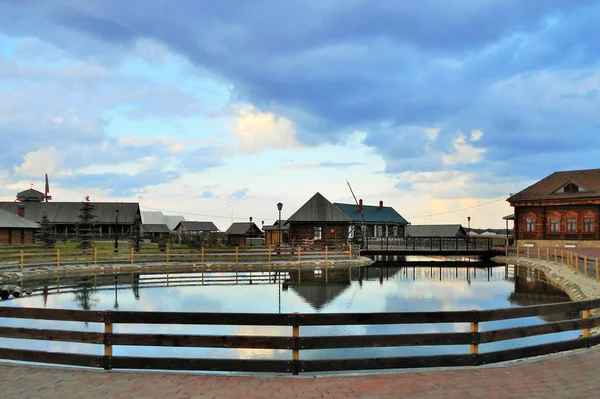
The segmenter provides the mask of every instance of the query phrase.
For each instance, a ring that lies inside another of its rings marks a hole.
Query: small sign
[[[565,244],[565,248],[575,248],[578,246],[575,244]]]
[[[534,247],[534,244],[532,243],[524,243],[523,246],[526,247]]]

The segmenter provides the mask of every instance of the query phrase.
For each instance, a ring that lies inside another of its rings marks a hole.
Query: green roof
[[[366,223],[390,223],[407,225],[409,223],[393,208],[388,206],[378,207],[380,206],[363,205],[363,211]],[[355,222],[363,222],[357,205],[355,204],[334,203],[333,205],[340,209],[345,214],[351,218]]]

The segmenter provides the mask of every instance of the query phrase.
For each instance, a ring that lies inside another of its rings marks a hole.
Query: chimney
[[[383,208],[383,201],[379,201],[379,209],[382,210]]]
[[[250,224],[251,223],[252,223],[253,218],[251,217],[249,217]]]
[[[20,216],[22,218],[26,217],[25,216],[25,205],[23,204],[19,204],[18,207],[18,216]]]
[[[359,204],[358,208],[359,212],[362,212],[363,210],[363,200],[361,199],[359,199]]]

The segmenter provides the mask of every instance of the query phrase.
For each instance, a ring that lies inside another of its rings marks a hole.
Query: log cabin
[[[600,247],[599,217],[600,213],[600,169],[590,169],[586,170],[560,171],[552,174],[514,195],[510,196],[507,200],[514,209],[514,223],[515,239],[518,245],[526,244],[544,247]]]
[[[23,218],[22,207],[19,210],[20,214],[14,214],[0,209],[0,246],[30,246],[34,244],[34,233],[40,226],[36,223]]]

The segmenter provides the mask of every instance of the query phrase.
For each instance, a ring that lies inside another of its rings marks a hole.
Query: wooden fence
[[[576,273],[581,274],[587,277],[593,278],[600,283],[600,257],[589,257],[570,250],[562,248],[522,247],[516,247],[506,247],[505,251],[507,256],[514,255],[522,258],[529,259],[542,260],[556,263],[560,265],[568,268]]]
[[[73,321],[104,324],[104,333],[96,332],[8,327],[0,327],[0,337],[32,340],[73,342],[99,345],[104,348],[104,356],[96,355],[7,348],[0,348],[0,359],[113,369],[148,369],[291,373],[426,367],[469,366],[487,364],[592,346],[600,343],[600,335],[590,336],[590,328],[600,325],[600,316],[590,317],[590,310],[600,308],[600,299],[584,301],[491,310],[391,313],[303,314],[277,314],[98,311],[0,307],[0,317],[36,320]],[[128,356],[113,356],[113,347],[122,345],[141,347],[170,347],[286,350],[290,354],[288,360]],[[122,323],[163,325],[274,326],[289,326],[291,334],[284,336],[254,335],[211,335],[115,333],[113,327]],[[436,323],[469,323],[471,332],[390,334],[376,335],[305,336],[300,333],[305,326],[426,324],[435,326]],[[302,351],[320,349],[395,347],[416,346],[446,346],[469,345],[469,353],[422,356],[302,359]],[[581,336],[573,339],[517,348],[480,353],[479,346],[483,344],[581,329]],[[529,326],[482,331],[480,325],[487,322],[581,311],[581,317],[572,319]]]
[[[203,247],[196,250],[182,247],[175,248],[167,247],[165,251],[137,252],[132,248],[116,253],[111,249],[100,249],[94,248],[84,252],[80,250],[62,250],[28,251],[24,250],[0,255],[0,266],[5,268],[18,267],[22,270],[27,267],[49,266],[50,265],[58,267],[69,264],[84,264],[91,265],[113,263],[129,264],[154,263],[206,263],[211,262],[248,263],[282,261],[333,260],[352,259],[360,255],[358,248],[350,246],[342,250],[332,250],[327,246],[321,249],[303,246],[289,247],[266,247],[255,249],[245,249],[241,250],[237,247],[231,251],[208,251]]]

